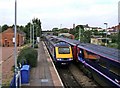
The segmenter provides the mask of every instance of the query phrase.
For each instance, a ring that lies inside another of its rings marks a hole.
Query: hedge
[[[37,50],[34,49],[30,47],[26,47],[28,48],[24,48],[23,51],[22,49],[18,56],[17,62],[23,64],[21,65],[25,64],[29,64],[31,68],[32,67],[36,67],[37,65],[37,57],[38,55]]]
[[[35,43],[34,48],[38,48],[38,44],[36,44]]]

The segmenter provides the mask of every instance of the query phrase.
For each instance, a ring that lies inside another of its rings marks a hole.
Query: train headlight
[[[69,60],[73,60],[71,57]]]
[[[63,59],[56,59],[60,61]]]

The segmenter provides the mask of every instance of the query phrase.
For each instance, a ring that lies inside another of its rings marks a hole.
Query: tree
[[[112,39],[112,43],[117,43],[118,41],[118,33],[112,35],[111,33],[110,38]]]
[[[28,23],[27,24],[23,30],[26,34],[26,39],[29,40],[30,38],[30,27],[31,23],[30,22]]]
[[[118,48],[119,50],[120,48],[120,30],[118,33],[118,37],[117,39],[118,41],[117,40]],[[120,52],[119,51],[119,53],[120,53]]]
[[[26,33],[26,39],[29,40],[30,40],[30,25],[31,27],[31,34],[33,34],[33,24],[34,26],[34,39],[37,39],[35,38],[39,36],[40,38],[41,36],[41,31],[42,31],[41,27],[41,23],[39,19],[38,18],[34,18],[33,20],[32,18],[32,23],[30,22],[26,23],[28,24],[24,26],[26,27],[22,26],[19,26],[20,30]]]
[[[75,32],[75,36],[74,34],[75,38],[75,39],[79,39],[79,31],[80,29],[80,34],[81,32],[80,37],[80,41],[83,42],[84,38],[84,27],[82,25],[78,25],[77,27],[76,25]]]
[[[53,28],[52,31],[53,31],[53,35],[59,36],[58,35],[59,29],[57,28]]]
[[[24,32],[24,29],[25,27],[21,25],[20,27],[19,25],[20,30]]]
[[[2,32],[6,30],[8,29],[6,28],[10,27],[6,24],[5,23],[2,27]]]
[[[37,36],[41,37],[41,33],[42,29],[41,28],[41,24],[40,19],[36,18],[34,18],[33,20],[32,18],[32,23],[34,24],[35,34],[34,32],[35,35],[35,39]]]

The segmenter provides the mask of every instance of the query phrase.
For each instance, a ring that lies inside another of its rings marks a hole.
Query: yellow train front
[[[63,65],[61,64],[68,64],[72,62],[73,60],[72,49],[70,45],[69,44],[62,41],[60,41],[57,39],[52,37],[48,37],[48,35],[45,40],[46,40],[45,43],[49,51],[49,52],[51,55],[54,62],[59,65],[59,64]]]
[[[60,43],[56,43],[55,46],[55,58],[54,56],[55,63],[56,61],[59,65],[59,63],[62,64],[66,64],[70,63],[73,59],[72,50],[70,45],[64,42],[58,42]]]

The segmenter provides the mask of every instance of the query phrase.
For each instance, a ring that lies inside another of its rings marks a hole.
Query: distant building
[[[14,46],[13,40],[14,36],[14,29],[12,28],[8,28],[8,29],[1,33],[0,34],[1,37],[0,44],[1,45],[5,47]],[[20,46],[24,44],[25,40],[25,33],[19,30],[17,30],[16,39],[17,46]]]
[[[74,35],[73,35],[69,33],[61,33],[57,36],[61,37],[73,39],[75,38]]]
[[[107,29],[107,34],[109,34],[109,35],[118,33],[120,30],[120,24],[116,26],[114,26],[112,27]]]
[[[91,27],[87,24],[85,25],[78,25],[75,27],[79,27],[85,30],[85,31],[90,30],[96,30],[100,31],[104,29],[100,28],[101,27]]]
[[[96,36],[96,37],[91,38],[91,42],[92,44],[101,45],[106,45],[111,42],[111,39],[109,38],[104,38]],[[106,42],[107,39],[107,44]]]

